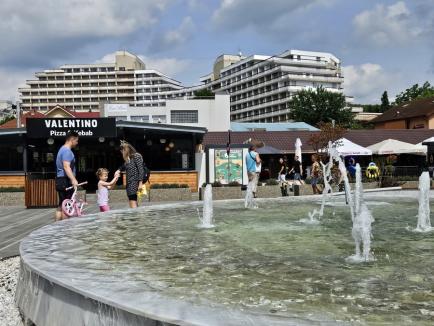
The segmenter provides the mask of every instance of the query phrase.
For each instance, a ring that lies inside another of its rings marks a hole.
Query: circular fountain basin
[[[119,211],[63,221],[39,229],[23,240],[21,246],[22,263],[16,299],[23,314],[38,325],[164,325],[168,324],[191,325],[305,325],[434,323],[434,247],[433,234],[414,232],[418,206],[417,199],[404,196],[381,197],[377,194],[365,198],[374,218],[372,249],[376,260],[366,263],[351,263],[346,259],[354,253],[354,243],[351,237],[351,217],[343,197],[334,197],[326,207],[324,216],[319,224],[304,223],[309,211],[319,207],[320,199],[296,199],[258,200],[259,209],[245,210],[243,201],[229,201],[214,203],[215,229],[198,229],[197,210],[199,203],[154,206],[135,210]]]

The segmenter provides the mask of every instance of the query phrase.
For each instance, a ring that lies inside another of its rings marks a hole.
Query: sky
[[[379,103],[381,95],[386,89],[391,99],[398,93],[416,83],[421,84],[426,81],[434,83],[434,0],[247,0],[28,0],[0,0],[0,9],[0,99],[18,100],[17,88],[25,84],[25,80],[34,78],[35,72],[58,67],[63,64],[91,63],[110,60],[116,50],[126,50],[141,56],[148,69],[156,69],[180,81],[187,86],[200,84],[199,78],[211,72],[214,61],[219,54],[274,55],[289,49],[308,50],[332,53],[342,61],[345,95],[354,96],[356,103]]]

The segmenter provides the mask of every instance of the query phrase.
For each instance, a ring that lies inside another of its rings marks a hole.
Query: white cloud
[[[353,20],[353,24],[355,28],[355,33],[359,40],[365,43],[377,46],[403,45],[407,46],[421,36],[423,32],[422,25],[417,23],[412,13],[409,9],[404,1],[400,1],[388,6],[381,4],[376,5],[373,9],[364,11],[355,16]]]
[[[17,72],[4,69],[0,68],[0,100],[10,100],[14,102],[18,99],[18,88],[26,85],[25,83],[27,79],[31,79],[35,72],[29,71],[21,71]]]
[[[30,2],[25,0],[1,0],[0,5],[1,18],[0,23],[0,41],[2,45],[0,49],[0,61],[7,62],[7,59],[13,60],[16,55],[20,56],[24,50],[27,56],[62,52],[67,53],[81,47],[86,44],[111,37],[119,37],[127,35],[141,29],[147,29],[154,25],[159,19],[159,15],[173,0],[125,0],[121,1],[115,0],[64,0],[60,2],[56,0],[34,0]]]
[[[172,49],[187,42],[192,36],[195,29],[195,25],[191,17],[189,16],[184,18],[178,28],[167,31],[164,33],[159,33],[154,37],[153,41],[150,46],[150,50],[154,52],[158,52],[163,51],[168,49]]]
[[[147,69],[157,70],[172,78],[179,78],[180,74],[190,69],[192,64],[191,60],[172,58],[168,58],[158,57],[160,58],[151,57],[141,54],[136,55],[145,63]],[[95,63],[110,63],[115,62],[115,52],[104,55],[101,59],[96,60]]]
[[[355,103],[379,103],[381,95],[386,89],[389,94],[389,98],[400,89],[402,89],[401,80],[403,80],[399,73],[389,72],[384,69],[380,64],[366,63],[361,65],[352,65],[343,67],[344,79],[344,88],[346,96],[355,96]]]

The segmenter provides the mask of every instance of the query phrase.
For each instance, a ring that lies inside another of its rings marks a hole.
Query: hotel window
[[[152,118],[153,123],[166,123],[166,115],[153,115]]]
[[[143,116],[132,116],[130,117],[131,121],[144,122],[149,122],[149,115],[145,115]]]
[[[181,110],[177,111],[171,111],[171,123],[198,123],[198,111],[196,110]]]

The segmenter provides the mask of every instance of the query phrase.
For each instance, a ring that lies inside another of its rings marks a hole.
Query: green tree
[[[397,95],[395,101],[395,105],[399,105],[405,102],[414,100],[414,99],[430,97],[434,97],[434,87],[430,85],[430,84],[427,80],[421,87],[417,84],[416,84]]]
[[[318,126],[322,123],[330,122],[334,120],[336,124],[345,127],[350,126],[354,119],[354,115],[349,107],[346,107],[346,102],[344,94],[330,92],[321,87],[314,90],[303,90],[296,93],[291,99],[289,103],[290,113],[290,118],[297,121],[302,121],[312,125]]]
[[[7,116],[2,119],[0,119],[0,125],[4,124],[9,121],[13,120],[15,117],[12,115],[8,116]]]
[[[215,95],[211,90],[207,89],[203,89],[194,92],[194,97],[197,98],[214,98],[215,96]]]
[[[383,112],[387,111],[390,107],[390,103],[388,98],[388,94],[387,91],[384,91],[381,98],[381,104],[380,109],[381,107],[381,112]]]

